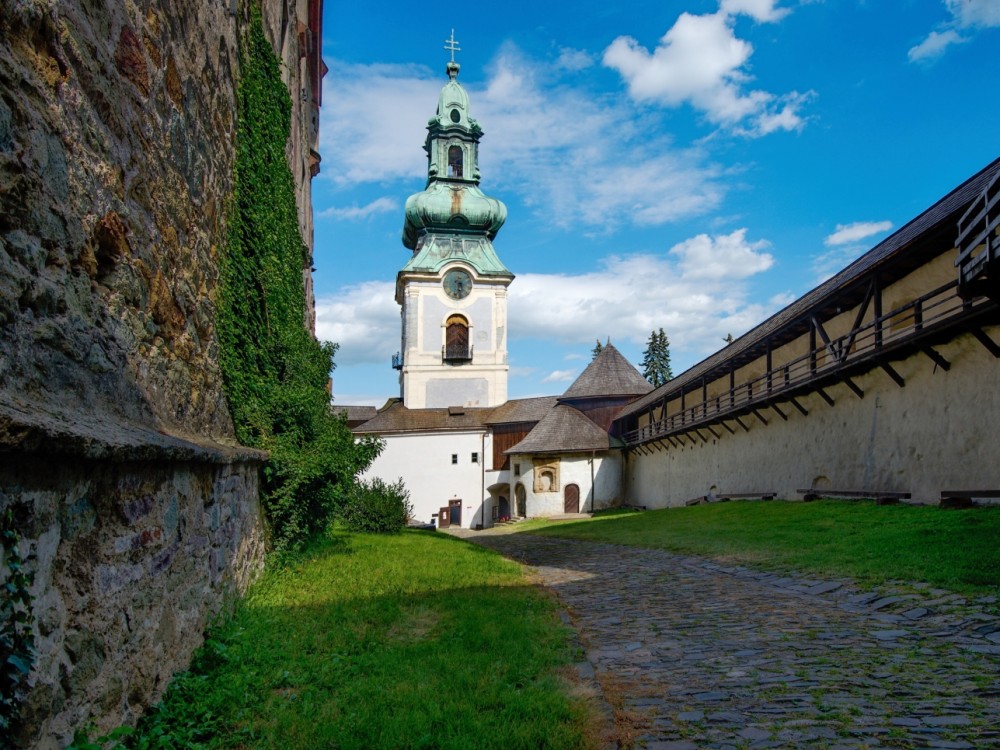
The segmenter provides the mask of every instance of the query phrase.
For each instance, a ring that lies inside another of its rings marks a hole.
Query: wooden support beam
[[[881,349],[883,341],[882,314],[882,291],[876,274],[872,279],[873,289],[874,315],[875,349]]]
[[[900,388],[905,387],[905,381],[899,373],[888,363],[881,363],[881,367]]]
[[[818,393],[829,406],[834,406],[835,404],[834,400],[820,387],[816,387],[814,392]]]
[[[694,431],[697,436],[705,443],[707,444],[709,442],[707,438],[704,437],[699,429],[695,429]]]
[[[858,386],[848,377],[842,375],[841,381],[851,389],[859,398],[864,399],[864,391]]]
[[[672,436],[667,436],[667,439],[674,448],[677,449],[681,446],[676,442]]]
[[[724,421],[719,423],[731,434],[735,434],[735,431],[727,424]]]
[[[766,388],[768,393],[771,393],[773,387],[772,354],[771,339],[769,336],[766,342]]]
[[[804,416],[808,416],[808,412],[794,397],[790,397],[789,402]]]
[[[819,333],[827,350],[832,358],[839,361],[840,360],[840,356],[822,324],[815,315],[810,317],[815,331]]]
[[[734,419],[734,420],[745,432],[749,432],[749,429],[742,421],[737,415]]]
[[[990,336],[980,329],[976,328],[971,331],[977,340],[996,358],[1000,358],[1000,345],[997,345]]]
[[[814,324],[809,326],[809,367],[811,376],[815,375],[817,367],[816,348],[816,329]]]
[[[841,361],[845,361],[855,341],[857,334],[863,322],[865,315],[874,296],[876,288],[874,278],[869,284],[864,301],[860,306],[849,335],[844,344]]]
[[[946,359],[938,352],[930,346],[924,346],[921,350],[924,354],[930,358],[934,363],[945,371],[949,371],[951,366],[949,361]]]
[[[720,437],[719,434],[715,432],[710,425],[706,425],[705,427],[714,437],[717,441]]]
[[[777,403],[772,403],[771,408],[785,421],[787,421],[787,416],[782,412]]]
[[[751,408],[751,411],[765,426],[768,425],[768,421],[758,412],[756,408]]]

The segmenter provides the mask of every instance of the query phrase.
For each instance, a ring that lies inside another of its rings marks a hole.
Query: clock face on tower
[[[443,276],[443,287],[448,297],[457,300],[461,300],[468,296],[472,288],[472,279],[469,273],[462,269],[451,269]]]

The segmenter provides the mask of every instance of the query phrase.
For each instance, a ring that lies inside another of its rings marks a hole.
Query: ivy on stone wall
[[[32,576],[24,570],[24,558],[19,550],[21,538],[13,509],[9,506],[0,513],[0,569],[3,574],[0,580],[0,736],[11,736],[18,721],[21,703],[27,691],[27,682],[35,657],[34,638],[32,632],[31,594]]]
[[[344,421],[331,413],[327,385],[337,345],[317,342],[305,327],[305,300],[302,273],[307,257],[298,224],[294,182],[285,155],[291,120],[291,101],[280,74],[280,64],[264,34],[259,13],[256,9],[244,42],[239,89],[234,198],[228,226],[227,245],[223,254],[218,323],[221,368],[238,439],[244,444],[270,451],[271,457],[264,470],[262,494],[276,547],[295,546],[324,526],[358,473],[375,458],[381,445],[372,439],[356,443]]]

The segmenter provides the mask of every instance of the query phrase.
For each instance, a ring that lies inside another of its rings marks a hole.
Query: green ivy
[[[13,731],[17,723],[21,704],[25,696],[28,678],[35,659],[31,608],[32,598],[30,592],[33,576],[22,568],[25,561],[19,550],[21,536],[18,531],[13,508],[7,507],[0,515],[0,546],[3,552],[1,569],[6,571],[0,595],[0,735],[6,736]]]
[[[296,547],[327,524],[331,514],[358,473],[370,464],[382,446],[377,440],[355,441],[344,420],[332,415],[327,386],[337,345],[317,342],[305,327],[305,300],[302,271],[309,258],[299,230],[293,178],[284,154],[291,123],[291,101],[280,74],[280,64],[264,34],[259,11],[255,11],[243,44],[239,89],[234,197],[223,256],[219,303],[220,361],[230,408],[239,441],[271,452],[263,474],[263,497],[276,548]]]

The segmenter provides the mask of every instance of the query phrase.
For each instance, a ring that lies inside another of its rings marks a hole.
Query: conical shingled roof
[[[504,453],[508,454],[547,453],[559,453],[600,450],[608,450],[610,446],[609,435],[582,413],[573,407],[560,403],[554,407],[528,434],[523,440]]]
[[[565,399],[612,396],[641,396],[653,390],[652,386],[631,363],[626,360],[614,346],[608,343],[560,398]]]

